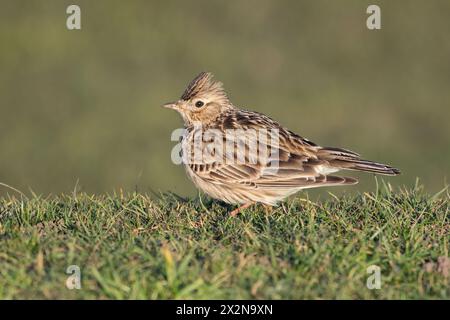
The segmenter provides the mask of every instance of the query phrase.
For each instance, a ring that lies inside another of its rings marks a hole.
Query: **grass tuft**
[[[210,200],[184,199],[172,194],[164,194],[157,198],[136,193],[93,196],[81,193],[44,198],[34,195],[30,198],[8,196],[0,199],[0,298],[77,299],[299,299],[307,298],[410,299],[450,298],[449,278],[449,193],[446,188],[436,195],[428,195],[419,187],[395,191],[387,184],[375,192],[342,197],[331,196],[329,200],[316,203],[305,199],[293,198],[270,212],[258,206],[247,209],[233,219],[228,216],[230,208]],[[81,270],[81,290],[66,289],[66,268],[76,264]],[[368,268],[372,264],[381,268],[381,289],[367,289]]]

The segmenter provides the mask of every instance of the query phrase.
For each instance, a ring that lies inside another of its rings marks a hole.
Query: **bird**
[[[181,116],[184,122],[184,129],[181,141],[181,152],[186,173],[197,188],[211,197],[239,207],[229,213],[233,216],[252,205],[258,203],[271,207],[301,190],[318,187],[354,185],[359,181],[352,177],[331,175],[342,170],[352,170],[392,176],[400,174],[400,170],[388,165],[364,159],[356,152],[337,147],[323,147],[295,133],[264,114],[239,108],[232,103],[222,83],[216,80],[211,72],[201,72],[190,82],[178,101],[163,104],[165,108],[176,110]],[[254,134],[262,131],[262,135]],[[227,145],[229,139],[233,142]]]

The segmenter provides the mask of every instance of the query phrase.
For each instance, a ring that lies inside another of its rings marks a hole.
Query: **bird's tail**
[[[386,175],[396,175],[400,174],[400,170],[385,164],[375,162],[361,159],[359,154],[355,153],[351,151],[339,148],[325,147],[318,150],[318,155],[319,159],[327,161],[330,165],[330,167],[339,169],[354,170]]]

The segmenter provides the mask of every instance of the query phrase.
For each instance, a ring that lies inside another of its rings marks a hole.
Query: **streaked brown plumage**
[[[325,186],[346,185],[357,184],[356,178],[335,176],[328,174],[341,170],[355,170],[387,175],[398,175],[399,170],[384,164],[361,159],[358,154],[345,149],[330,147],[321,147],[285,128],[270,118],[260,113],[242,110],[234,106],[230,101],[221,83],[213,80],[211,74],[203,72],[192,80],[179,100],[164,106],[177,110],[183,118],[186,130],[182,144],[184,150],[193,150],[195,133],[201,134],[210,129],[223,133],[230,129],[241,130],[244,134],[253,130],[275,130],[279,133],[278,145],[268,143],[268,148],[278,152],[278,171],[267,173],[271,163],[267,157],[261,157],[256,163],[251,161],[227,163],[226,161],[219,161],[214,157],[204,157],[200,160],[191,161],[185,164],[187,173],[197,187],[212,197],[233,204],[243,204],[247,206],[252,203],[261,203],[271,205],[302,189]],[[251,147],[245,144],[245,161],[252,157]]]

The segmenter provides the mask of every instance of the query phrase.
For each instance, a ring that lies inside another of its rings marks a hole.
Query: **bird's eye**
[[[204,102],[202,101],[197,101],[195,104],[196,107],[199,108],[203,106],[204,104]]]

